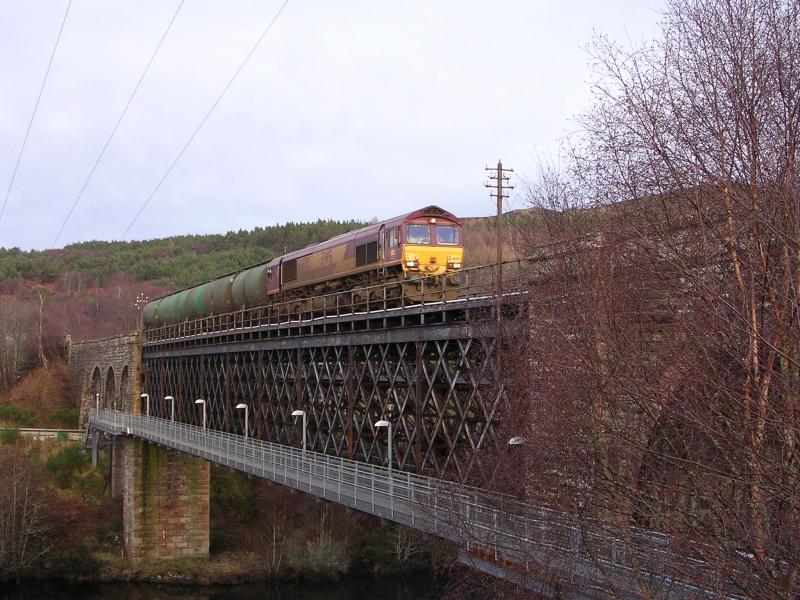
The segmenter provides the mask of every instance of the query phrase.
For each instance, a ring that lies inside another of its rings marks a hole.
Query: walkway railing
[[[512,497],[445,481],[298,449],[158,418],[133,415],[110,410],[91,409],[89,427],[110,433],[130,435],[181,451],[342,504],[379,517],[448,539],[466,549],[466,563],[472,558],[477,567],[546,591],[549,587],[534,583],[554,578],[575,586],[569,595],[597,597],[613,583],[618,591],[628,587],[630,597],[640,597],[640,592],[633,584],[633,569],[623,543],[610,532],[590,533],[579,527],[567,515],[523,503]],[[635,530],[633,536],[637,543],[636,574],[660,597],[685,597],[703,595],[697,587],[671,575],[675,562],[667,536]]]
[[[84,437],[84,430],[78,429],[55,429],[33,428],[18,428],[17,430],[21,436],[33,438],[35,440],[39,441],[53,439],[64,441],[83,441]]]

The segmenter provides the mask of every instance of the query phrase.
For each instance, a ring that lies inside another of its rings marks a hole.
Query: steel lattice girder
[[[172,407],[162,399],[169,394],[176,398],[175,420],[199,425],[202,421],[202,407],[193,402],[200,397],[206,401],[208,428],[244,434],[244,415],[234,407],[241,402],[249,406],[249,436],[296,447],[302,444],[301,419],[292,418],[291,413],[299,408],[307,413],[308,450],[384,465],[387,460],[387,431],[374,429],[374,423],[385,418],[393,424],[393,467],[464,482],[485,482],[488,458],[499,447],[496,424],[506,397],[497,370],[497,342],[495,336],[470,336],[461,327],[448,329],[462,335],[427,335],[425,340],[413,340],[407,334],[391,341],[352,337],[350,344],[266,344],[260,348],[247,344],[185,349],[174,354],[166,352],[144,353],[144,389],[152,396],[151,413],[169,419]]]

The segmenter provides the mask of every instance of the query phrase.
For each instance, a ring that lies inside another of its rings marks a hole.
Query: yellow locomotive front
[[[403,223],[399,247],[406,286],[406,294],[411,297],[417,297],[424,290],[424,296],[427,300],[430,295],[437,296],[443,292],[448,299],[455,296],[461,279],[457,274],[462,268],[464,255],[462,226],[457,221],[435,216],[425,216],[411,219]]]
[[[406,273],[411,273],[425,275],[442,275],[461,270],[463,259],[462,230],[459,224],[431,217],[424,222],[417,221],[404,223],[404,242],[402,247],[403,269]]]

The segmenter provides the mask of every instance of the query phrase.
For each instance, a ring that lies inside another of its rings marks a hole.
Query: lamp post
[[[166,401],[170,401],[171,403],[171,421],[173,421],[174,423],[175,411],[175,400],[173,396],[169,395],[164,397],[165,402]]]
[[[303,432],[302,443],[302,449],[303,455],[305,458],[306,450],[306,433],[307,419],[306,412],[302,410],[295,410],[292,414],[293,418],[294,417],[302,416],[302,428]]]
[[[387,420],[380,420],[374,424],[376,428],[387,427],[388,445],[388,452],[387,456],[388,460],[388,475],[389,499],[390,513],[394,516],[393,495],[393,482],[392,459],[392,428],[391,423]]]
[[[507,484],[510,493],[512,492],[511,487],[517,488],[513,491],[513,495],[518,497],[524,499],[526,491],[525,479],[517,476],[521,472],[525,472],[520,467],[520,461],[524,461],[524,454],[521,454],[522,450],[521,447],[527,443],[527,438],[520,436],[514,436],[508,440],[507,445],[509,453],[509,459],[506,463],[510,465],[510,475],[512,479]],[[521,490],[518,488],[521,484]]]
[[[204,399],[197,399],[194,404],[198,404],[202,405],[202,427],[205,431],[206,427],[206,403]]]
[[[146,416],[149,417],[150,415],[149,394],[145,393],[140,394],[140,398],[145,399],[146,403]]]
[[[243,403],[241,403],[236,405],[237,410],[238,409],[244,409],[245,413],[245,431],[244,436],[246,440],[248,437],[248,416],[249,410],[247,405]]]
[[[99,407],[100,401],[100,394],[98,393],[96,393],[96,408],[98,412],[100,407],[100,405]]]
[[[375,423],[376,428],[386,427],[388,436],[388,468],[391,472],[392,468],[392,427],[390,422],[386,420],[381,420]]]

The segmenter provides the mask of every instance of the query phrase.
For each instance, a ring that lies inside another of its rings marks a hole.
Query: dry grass
[[[69,381],[66,366],[63,361],[59,360],[51,363],[48,368],[39,367],[26,375],[15,385],[0,396],[0,406],[11,406],[34,414],[33,423],[7,423],[11,425],[19,425],[56,428],[68,426],[76,427],[77,415],[74,405],[70,397]]]

